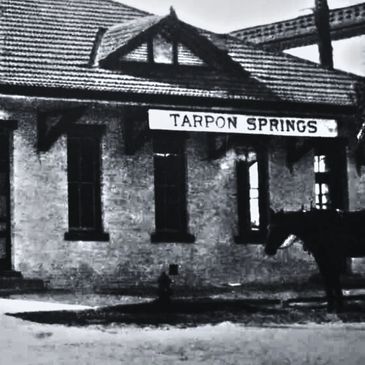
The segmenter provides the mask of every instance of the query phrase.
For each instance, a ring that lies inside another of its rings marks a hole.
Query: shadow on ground
[[[283,301],[275,299],[213,299],[209,298],[193,299],[176,299],[167,304],[156,301],[152,301],[145,303],[111,306],[87,310],[73,311],[31,312],[8,314],[15,317],[40,323],[69,325],[70,326],[105,325],[113,323],[132,324],[139,326],[153,325],[157,326],[166,324],[184,327],[188,327],[205,324],[214,324],[227,321],[249,325],[260,326],[314,323],[325,323],[333,321],[334,317],[327,314],[325,300],[319,296],[310,298],[300,298]],[[348,323],[365,322],[365,295],[347,296],[347,301],[343,312],[336,315],[335,319]]]

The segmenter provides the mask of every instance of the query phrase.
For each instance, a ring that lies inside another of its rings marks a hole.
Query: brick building
[[[311,258],[298,247],[272,258],[264,257],[263,250],[269,208],[295,210],[312,206],[356,210],[365,206],[365,183],[360,160],[352,149],[360,123],[357,103],[362,78],[337,71],[332,71],[283,53],[269,51],[227,35],[220,35],[196,28],[179,20],[173,10],[166,16],[155,16],[109,0],[4,0],[1,7],[0,44],[0,261],[2,272],[19,271],[27,278],[42,278],[53,287],[98,287],[148,285],[154,282],[163,269],[171,272],[179,285],[224,285],[230,282],[305,281],[314,268]]]

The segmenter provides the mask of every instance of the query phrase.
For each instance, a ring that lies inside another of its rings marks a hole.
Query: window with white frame
[[[264,235],[267,221],[267,168],[265,154],[261,149],[250,147],[240,148],[237,151],[236,167],[237,181],[238,226],[239,232],[238,241],[247,242],[251,240],[255,241]]]
[[[315,154],[314,159],[315,186],[315,207],[318,209],[331,209],[330,184],[330,170],[329,166],[328,157],[324,154],[318,153],[320,154]]]
[[[321,140],[314,150],[313,168],[314,172],[314,189],[315,207],[318,209],[347,209],[348,204],[347,185],[347,172],[346,141],[341,139],[331,140]]]

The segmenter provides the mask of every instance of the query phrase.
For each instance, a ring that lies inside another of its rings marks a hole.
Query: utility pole
[[[315,0],[315,8],[314,12],[315,24],[317,29],[318,39],[318,46],[320,58],[320,62],[322,66],[328,69],[333,69],[333,50],[331,42],[330,26],[329,17],[329,9],[328,5],[327,0]]]

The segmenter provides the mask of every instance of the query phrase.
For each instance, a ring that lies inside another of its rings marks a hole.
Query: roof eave
[[[259,100],[247,100],[240,98],[227,98],[195,96],[175,95],[169,95],[154,93],[127,93],[108,91],[98,91],[81,89],[59,88],[54,88],[39,86],[12,86],[0,83],[0,94],[6,96],[12,96],[42,98],[58,100],[85,102],[119,102],[127,104],[131,104],[149,106],[155,106],[162,105],[171,107],[202,108],[226,108],[244,111],[256,111],[262,114],[269,112],[279,112],[283,115],[301,115],[352,116],[356,116],[358,112],[357,106],[353,103],[344,104],[322,103],[311,102],[309,103],[289,101],[283,100],[279,101]]]

